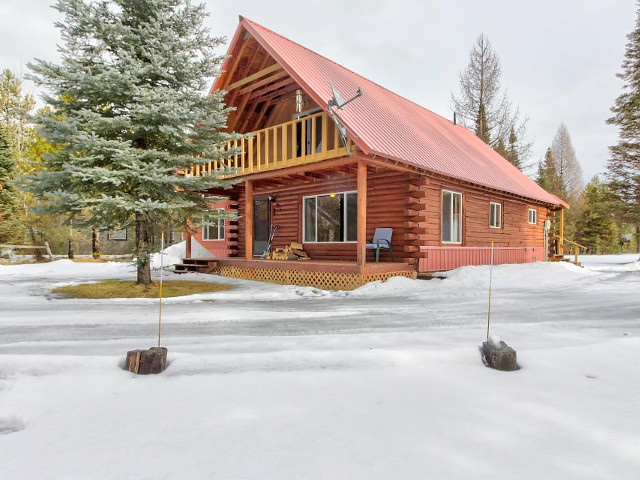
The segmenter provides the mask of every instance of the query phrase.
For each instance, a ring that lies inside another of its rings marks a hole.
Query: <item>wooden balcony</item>
[[[286,168],[344,156],[348,154],[347,150],[341,142],[337,127],[325,112],[319,112],[295,120],[246,134],[241,139],[228,142],[224,150],[238,149],[239,153],[222,160],[192,167],[189,173],[194,176],[217,175],[223,178],[237,177],[259,172]],[[352,144],[349,140],[350,149]]]

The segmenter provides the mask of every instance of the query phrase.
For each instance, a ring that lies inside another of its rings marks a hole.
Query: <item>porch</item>
[[[310,286],[330,290],[352,290],[372,281],[383,281],[395,276],[403,276],[409,278],[416,278],[416,271],[412,266],[401,262],[370,263],[359,265],[353,262],[324,260],[290,261],[282,261],[229,257],[214,259],[183,259],[184,264],[198,264],[199,270],[183,270],[217,274],[227,277],[289,285]]]

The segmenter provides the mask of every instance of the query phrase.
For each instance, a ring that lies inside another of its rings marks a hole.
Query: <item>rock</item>
[[[147,350],[135,350],[127,352],[127,356],[125,365],[125,369],[137,374],[155,374],[160,373],[166,369],[167,363],[167,349],[164,347],[153,347]]]
[[[511,371],[518,370],[516,351],[505,343],[504,341],[500,340],[498,346],[496,342],[483,342],[481,351],[485,365],[498,370],[505,371]]]

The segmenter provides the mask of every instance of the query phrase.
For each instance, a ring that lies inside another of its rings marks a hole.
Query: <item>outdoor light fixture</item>
[[[295,102],[296,106],[296,113],[301,113],[303,109],[303,97],[302,92],[299,88],[298,90],[296,90]]]

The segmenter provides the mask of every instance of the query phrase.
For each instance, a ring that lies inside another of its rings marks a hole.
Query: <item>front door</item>
[[[269,197],[260,197],[254,199],[253,237],[253,256],[261,256],[268,246],[268,242],[271,230],[271,202]]]

